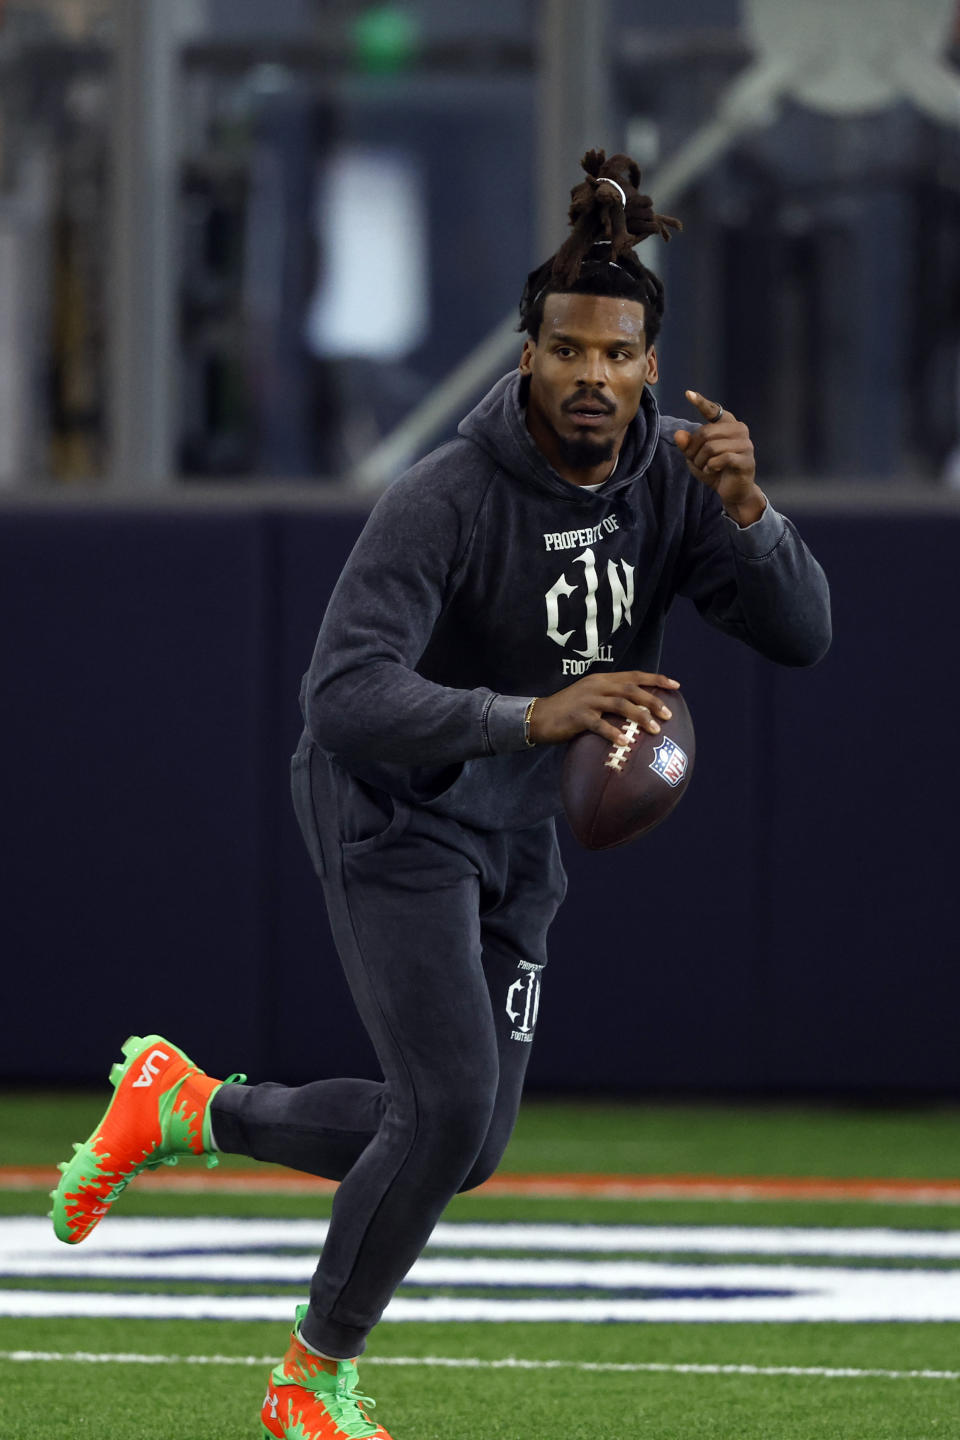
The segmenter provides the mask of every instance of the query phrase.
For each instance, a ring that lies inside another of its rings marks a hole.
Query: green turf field
[[[453,1226],[427,1257],[457,1273],[402,1288],[404,1304],[502,1305],[505,1315],[494,1320],[384,1321],[361,1368],[362,1383],[396,1440],[779,1440],[928,1440],[960,1436],[960,1327],[957,1323],[684,1321],[516,1321],[509,1307],[539,1301],[577,1307],[608,1295],[655,1315],[657,1304],[727,1305],[710,1298],[727,1277],[747,1295],[767,1277],[785,1292],[826,1271],[847,1282],[953,1287],[960,1268],[960,1206],[786,1201],[534,1199],[477,1195],[457,1198],[444,1219]],[[116,1277],[76,1273],[86,1247],[55,1247],[56,1274],[44,1274],[10,1242],[0,1305],[0,1436],[7,1440],[84,1436],[105,1440],[232,1440],[256,1435],[268,1361],[277,1357],[305,1281],[279,1278],[282,1260],[251,1246],[250,1272],[215,1278],[140,1272],[136,1255]],[[506,1171],[935,1178],[956,1177],[960,1113],[946,1108],[899,1112],[669,1105],[644,1107],[528,1104],[503,1167]],[[138,1193],[134,1186],[91,1240],[150,1215],[224,1236],[231,1217],[312,1221],[329,1213],[328,1197]],[[0,1097],[0,1165],[52,1165],[99,1117],[103,1095]],[[142,1304],[171,1303],[276,1304],[278,1318],[245,1320],[11,1314],[18,1294],[53,1303]],[[28,1243],[43,1230],[44,1193],[0,1189],[0,1227],[27,1224]],[[582,1265],[585,1276],[604,1263],[636,1266],[639,1279],[610,1292],[602,1282],[535,1270],[538,1265]],[[313,1252],[304,1241],[283,1246],[283,1264],[308,1274]],[[197,1249],[179,1239],[156,1267]],[[511,1265],[510,1283],[488,1281],[494,1268]],[[476,1284],[455,1269],[462,1263],[482,1267]],[[220,1264],[210,1245],[196,1265]],[[516,1233],[512,1221],[553,1228]],[[842,1254],[816,1251],[842,1240]],[[218,1230],[204,1217],[225,1217]]]

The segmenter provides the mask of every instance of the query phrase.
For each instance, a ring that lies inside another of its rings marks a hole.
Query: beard
[[[570,438],[561,435],[555,431],[555,438],[561,460],[566,467],[575,470],[587,470],[611,460],[614,454],[614,443],[613,439],[599,440],[587,435]]]

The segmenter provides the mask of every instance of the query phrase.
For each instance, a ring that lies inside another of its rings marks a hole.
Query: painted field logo
[[[680,783],[686,771],[688,760],[686,753],[672,740],[665,737],[654,749],[654,759],[650,764],[649,768],[662,777],[667,783],[673,787]]]
[[[440,1222],[385,1313],[387,1320],[405,1322],[637,1323],[960,1322],[960,1230],[843,1229],[809,1226],[572,1224]],[[0,1217],[0,1316],[25,1318],[150,1319],[288,1323],[292,1289],[304,1293],[329,1229],[326,1221],[217,1217],[160,1219],[117,1216],[109,1224],[109,1243],[93,1238],[78,1249],[64,1246],[40,1216]],[[287,1402],[270,1379],[261,1414],[263,1422],[283,1419]],[[513,1007],[522,1022],[528,996],[533,1016],[535,986],[525,979]]]

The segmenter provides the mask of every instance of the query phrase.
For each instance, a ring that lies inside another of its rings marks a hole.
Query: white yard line
[[[408,1323],[509,1322],[525,1323],[568,1322],[582,1324],[664,1322],[704,1323],[901,1322],[960,1322],[960,1272],[827,1270],[810,1267],[796,1273],[776,1267],[706,1267],[664,1266],[649,1296],[638,1298],[599,1292],[576,1296],[524,1296],[513,1298],[455,1296],[395,1297],[386,1308],[384,1322]],[[294,1299],[288,1295],[268,1295],[122,1293],[13,1289],[0,1291],[0,1315],[11,1317],[63,1317],[257,1321],[289,1321]]]
[[[960,1229],[908,1230],[880,1228],[608,1225],[440,1222],[431,1234],[428,1249],[493,1250],[570,1253],[682,1253],[960,1259]],[[85,1259],[110,1255],[168,1256],[173,1252],[217,1252],[280,1249],[319,1252],[326,1237],[329,1222],[316,1220],[209,1217],[177,1218],[145,1218],[110,1215],[81,1246],[69,1246],[55,1240],[50,1222],[42,1217],[0,1218],[0,1263],[9,1260],[19,1265],[43,1258],[62,1261],[64,1275]]]
[[[743,1364],[668,1363],[662,1362],[593,1362],[507,1358],[492,1360],[469,1357],[425,1357],[364,1355],[363,1364],[382,1366],[536,1371],[541,1370],[571,1370],[583,1372],[650,1373],[841,1379],[904,1379],[960,1381],[960,1371],[774,1366]],[[18,1350],[0,1352],[0,1360],[21,1363],[50,1363],[237,1366],[244,1367],[274,1366],[276,1356],[171,1355],[118,1352],[57,1352]]]
[[[826,1286],[845,1285],[849,1276],[880,1276],[913,1275],[937,1275],[960,1295],[960,1267],[924,1271],[920,1265],[893,1270],[779,1263],[746,1264],[732,1258],[704,1263],[648,1259],[512,1258],[432,1256],[418,1258],[402,1283],[407,1287],[474,1286],[509,1288],[584,1288],[610,1290],[691,1287],[821,1290]],[[313,1253],[295,1256],[270,1254],[104,1255],[65,1252],[50,1256],[0,1256],[0,1276],[32,1279],[105,1280],[116,1282],[208,1283],[231,1286],[254,1284],[308,1286],[318,1258]]]

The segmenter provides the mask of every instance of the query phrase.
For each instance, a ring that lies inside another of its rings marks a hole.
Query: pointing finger
[[[695,407],[708,423],[715,423],[727,414],[719,403],[708,399],[697,392],[692,390],[686,390],[685,394],[687,398]]]

